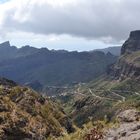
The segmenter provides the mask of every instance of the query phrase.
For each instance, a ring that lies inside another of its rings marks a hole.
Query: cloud
[[[140,29],[140,11],[139,9],[140,5],[140,1],[136,0],[78,0],[11,0],[0,4],[0,31],[4,34],[11,32],[20,31],[46,35],[54,34],[59,35],[67,34],[72,36],[81,37],[88,39],[97,39],[106,42],[116,41],[120,41],[126,38],[131,30]]]

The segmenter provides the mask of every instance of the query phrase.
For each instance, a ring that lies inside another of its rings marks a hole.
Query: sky
[[[28,44],[39,48],[42,47],[46,47],[50,49],[56,49],[77,50],[79,51],[90,50],[108,47],[109,46],[116,46],[120,45],[128,38],[130,31],[140,29],[140,1],[138,0],[0,0],[0,42],[10,40],[11,44],[20,47]]]

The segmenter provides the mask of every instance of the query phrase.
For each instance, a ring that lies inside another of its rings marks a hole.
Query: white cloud
[[[88,39],[96,39],[107,42],[115,41],[119,41],[125,39],[130,31],[140,28],[140,11],[139,9],[140,5],[140,1],[136,0],[11,0],[0,4],[0,30],[3,35],[9,33],[18,31],[19,32],[27,32],[37,34],[41,34],[48,35],[53,34],[60,35],[67,34],[73,36],[82,37]]]

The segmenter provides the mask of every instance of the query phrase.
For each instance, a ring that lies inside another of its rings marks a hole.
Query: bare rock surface
[[[105,140],[140,140],[140,122],[139,120],[140,116],[140,112],[135,110],[136,109],[129,109],[131,110],[127,110],[120,113],[117,117],[120,121],[120,123],[119,127],[110,129],[108,130],[104,139]]]
[[[130,110],[125,110],[125,111],[120,113],[117,117],[119,119],[120,119],[121,122],[133,122],[139,120],[140,114],[140,112],[136,111],[138,110],[132,109],[128,109]]]
[[[129,37],[127,41],[123,44],[121,51],[121,54],[129,53],[140,50],[140,30],[136,30],[138,31],[133,31],[131,32]]]

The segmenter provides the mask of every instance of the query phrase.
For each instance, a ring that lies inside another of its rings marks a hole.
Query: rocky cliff
[[[121,53],[122,55],[126,53],[131,53],[137,51],[139,51],[140,49],[140,30],[136,30],[138,31],[133,31],[131,32],[129,37],[128,40],[126,40],[121,49]]]
[[[125,80],[124,79],[129,77],[136,78],[138,79],[140,75],[140,31],[132,31],[130,34],[129,38],[128,39],[123,45],[121,51],[121,56],[118,60],[116,64],[112,65],[108,70],[108,74],[112,76],[113,78],[121,80]]]

